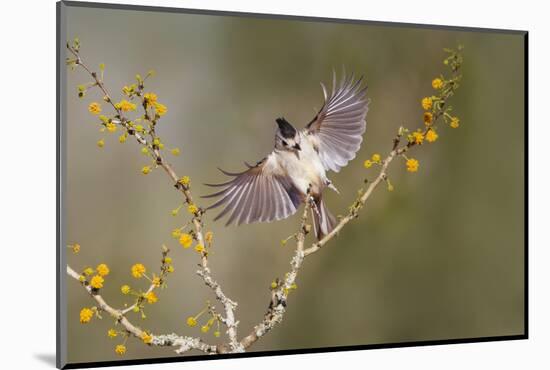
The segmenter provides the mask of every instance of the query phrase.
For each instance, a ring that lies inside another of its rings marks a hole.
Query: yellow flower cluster
[[[115,352],[117,355],[121,355],[121,356],[125,354],[126,352],[126,346],[124,345],[117,345],[115,348]]]
[[[102,109],[100,104],[96,102],[93,102],[89,104],[88,108],[89,112],[93,114],[97,114],[101,113]]]
[[[120,110],[125,112],[132,111],[136,110],[136,104],[130,102],[124,99],[119,102],[115,104],[115,107]]]
[[[189,248],[193,242],[193,238],[190,234],[186,233],[182,233],[179,238],[179,243],[185,248]]]
[[[201,244],[197,244],[194,248],[197,253],[204,253],[206,251],[205,247]]]
[[[144,297],[150,305],[151,304],[155,303],[158,301],[158,297],[156,295],[153,291],[147,292],[149,293],[144,294]]]
[[[213,238],[213,232],[211,231],[209,231],[205,233],[205,242],[210,244],[211,242],[212,244]]]
[[[425,110],[429,110],[431,109],[433,105],[433,101],[431,97],[426,97],[422,99],[421,104],[423,109]]]
[[[109,338],[112,338],[117,337],[118,333],[116,330],[111,328],[111,329],[108,330],[107,334]]]
[[[104,280],[102,276],[98,275],[96,275],[92,277],[90,281],[90,286],[95,289],[99,289],[103,287]]]
[[[130,293],[131,290],[130,286],[126,285],[123,285],[121,288],[121,290],[122,294],[126,295]]]
[[[142,174],[146,175],[150,173],[152,170],[150,166],[143,166],[141,170]]]
[[[417,172],[419,167],[419,163],[418,160],[411,158],[409,159],[407,159],[406,163],[407,171],[412,172]]]
[[[94,313],[94,312],[92,309],[88,308],[83,308],[80,312],[79,317],[80,315],[80,323],[82,323],[82,324],[90,322],[93,317]]]
[[[423,120],[426,126],[430,126],[432,124],[433,120],[433,114],[430,112],[424,112],[423,116]]]
[[[74,244],[68,247],[71,247],[73,253],[75,254],[79,253],[81,248],[80,245],[75,243],[76,244]]]
[[[194,215],[197,214],[198,210],[198,207],[196,205],[192,204],[191,203],[188,207],[188,211],[189,213]]]
[[[172,155],[177,156],[181,155],[180,154],[180,149],[178,148],[173,148],[171,151]]]
[[[410,135],[410,141],[418,145],[420,145],[423,143],[424,139],[424,134],[419,130],[414,132]]]
[[[453,117],[451,118],[450,127],[453,128],[458,128],[460,123],[460,121],[458,117]]]
[[[99,264],[96,268],[97,273],[101,276],[106,276],[108,275],[110,271],[107,265],[103,263],[101,264]]]
[[[131,268],[131,273],[134,278],[141,278],[146,271],[146,269],[144,265],[140,263],[136,263],[138,264],[134,264]]]
[[[157,96],[156,94],[151,92],[152,93],[145,93],[144,95],[144,99],[147,106],[150,106],[157,102]]]
[[[187,186],[190,184],[190,178],[188,176],[184,176],[178,180],[178,183],[182,185]]]
[[[96,145],[100,148],[103,148],[105,144],[104,140],[103,139],[99,139],[101,140],[97,141]]]
[[[160,287],[161,283],[161,281],[160,277],[156,276],[153,276],[152,283],[155,287]],[[166,263],[171,263],[169,262],[168,262],[165,258]]]
[[[148,333],[144,331],[143,331],[141,335],[141,337],[142,341],[146,344],[150,344],[152,342],[153,336]]]
[[[444,86],[444,82],[440,78],[436,78],[432,80],[432,87],[435,89],[440,89]]]
[[[426,134],[425,137],[427,141],[431,143],[436,141],[438,139],[438,135],[435,130],[434,128],[430,128]]]
[[[167,110],[167,107],[161,103],[155,102],[153,105],[158,116],[162,116],[166,114]]]
[[[115,124],[112,122],[108,122],[105,126],[108,132],[112,133],[116,132],[117,128],[116,124]]]
[[[197,321],[195,317],[188,317],[186,321],[187,325],[191,327],[195,327],[197,325]]]

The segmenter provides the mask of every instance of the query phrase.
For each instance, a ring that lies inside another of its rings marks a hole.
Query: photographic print
[[[58,368],[189,360],[526,338],[526,63],[527,32],[479,29],[70,2],[58,2]]]

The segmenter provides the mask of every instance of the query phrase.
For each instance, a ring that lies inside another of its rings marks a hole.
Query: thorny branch
[[[389,189],[388,169],[391,162],[398,157],[403,157],[414,146],[421,145],[424,139],[431,142],[436,140],[435,131],[435,122],[441,118],[455,120],[456,126],[451,123],[451,127],[458,127],[458,119],[449,115],[450,108],[445,108],[449,98],[453,96],[461,77],[459,71],[462,61],[461,46],[457,52],[445,50],[451,54],[444,62],[451,67],[452,77],[448,80],[435,79],[432,83],[435,89],[441,88],[441,95],[429,97],[429,107],[423,105],[424,109],[430,110],[428,122],[425,117],[426,127],[408,136],[407,143],[402,146],[402,137],[409,131],[401,127],[393,140],[392,149],[386,157],[374,162],[380,165],[380,169],[374,180],[369,182],[366,190],[361,189],[359,196],[351,206],[348,213],[342,217],[333,230],[318,241],[313,242],[309,247],[305,247],[306,238],[312,227],[307,223],[309,211],[313,208],[308,191],[304,208],[300,220],[300,228],[294,236],[296,243],[296,248],[290,263],[290,269],[285,275],[284,279],[276,279],[271,285],[271,295],[267,311],[260,323],[256,325],[250,333],[239,340],[237,329],[238,322],[235,316],[237,303],[226,296],[221,286],[212,276],[208,263],[208,251],[203,248],[197,274],[214,293],[218,301],[223,305],[225,317],[219,315],[220,320],[227,328],[229,342],[218,345],[210,345],[197,338],[173,334],[153,335],[148,345],[176,347],[176,353],[181,354],[193,349],[209,354],[243,352],[247,349],[282,321],[286,310],[289,293],[296,288],[296,280],[305,258],[317,252],[336,236],[349,222],[358,217],[360,212],[381,182],[387,182]],[[116,113],[114,123],[123,127],[130,136],[134,136],[139,144],[148,149],[157,166],[162,167],[177,188],[183,195],[186,204],[194,205],[189,184],[181,181],[171,165],[164,160],[158,147],[155,143],[156,135],[154,130],[156,121],[152,119],[152,126],[149,132],[150,138],[136,131],[128,119],[112,100],[101,78],[82,61],[78,48],[67,44],[67,48],[74,57],[74,65],[82,67],[94,80],[94,84],[103,92],[105,101],[111,104]],[[67,265],[67,275],[79,281],[96,302],[101,310],[107,312],[121,324],[129,334],[141,339],[144,331],[131,323],[125,315],[132,310],[138,303],[124,309],[116,309],[107,304],[100,294],[81,280],[81,276]],[[198,208],[193,217],[194,236],[200,245],[206,245],[203,233],[203,210]],[[146,119],[150,119],[143,95],[143,85],[139,84],[136,95],[142,99]],[[153,283],[145,293],[151,292],[156,288]],[[434,85],[436,81],[441,84],[440,88]],[[427,139],[431,133],[433,140]]]

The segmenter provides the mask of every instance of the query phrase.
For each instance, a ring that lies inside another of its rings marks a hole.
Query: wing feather
[[[317,149],[322,162],[326,170],[338,171],[354,158],[363,140],[362,136],[367,128],[365,119],[368,109],[368,103],[365,97],[367,88],[362,86],[363,76],[356,80],[353,75],[346,77],[345,72],[338,85],[337,82],[336,73],[333,72],[332,92],[328,94],[326,86],[321,82],[324,98],[324,104],[315,117],[305,128],[305,132],[310,138]]]
[[[275,154],[272,153],[254,166],[244,163],[249,168],[242,172],[233,173],[220,169],[221,172],[234,178],[229,181],[218,184],[205,184],[212,187],[223,188],[214,193],[202,197],[207,198],[219,198],[206,209],[224,207],[215,218],[215,221],[229,214],[226,225],[259,222],[269,222],[288,217],[296,212],[302,200],[301,196],[296,188],[286,179],[279,166]]]

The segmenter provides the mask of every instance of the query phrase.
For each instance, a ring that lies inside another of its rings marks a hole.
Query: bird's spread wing
[[[326,170],[331,170],[337,172],[355,157],[362,141],[362,136],[366,128],[365,118],[368,110],[368,103],[365,97],[367,88],[361,86],[362,77],[355,81],[353,75],[348,78],[344,75],[338,87],[336,81],[336,75],[334,72],[332,92],[328,94],[325,86],[321,83],[324,95],[324,105],[304,130],[316,148]]]
[[[241,173],[231,173],[221,170],[225,174],[234,178],[229,181],[219,184],[205,184],[209,186],[224,188],[222,190],[203,197],[208,198],[220,198],[214,203],[208,209],[224,206],[223,210],[216,216],[215,221],[226,215],[230,215],[225,225],[258,222],[268,222],[286,218],[295,213],[302,200],[300,193],[283,174],[277,162],[276,156],[272,153],[254,166],[246,164],[249,168]]]

